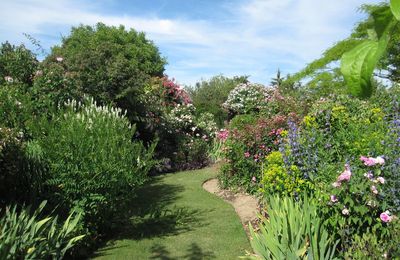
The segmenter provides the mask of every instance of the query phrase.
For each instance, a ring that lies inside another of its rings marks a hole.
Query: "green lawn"
[[[202,170],[174,173],[155,177],[139,191],[139,197],[131,203],[135,211],[129,225],[123,227],[123,231],[118,238],[109,241],[107,245],[95,253],[96,259],[185,259],[197,260],[204,259],[234,259],[245,254],[245,250],[250,250],[250,245],[239,219],[232,206],[216,196],[205,191],[201,185],[207,179],[215,177],[217,172],[215,168],[207,168]]]

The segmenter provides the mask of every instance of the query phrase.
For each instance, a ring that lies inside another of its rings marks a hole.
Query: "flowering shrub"
[[[47,192],[42,195],[50,202],[52,206],[59,205],[59,211],[69,212],[72,208],[79,209],[83,214],[84,227],[88,229],[88,235],[98,235],[112,227],[112,223],[119,219],[124,213],[123,209],[130,200],[136,188],[145,181],[147,174],[154,164],[152,160],[154,145],[147,149],[139,141],[132,141],[135,131],[122,110],[104,106],[99,106],[91,99],[82,104],[73,100],[66,104],[65,110],[61,110],[55,119],[49,122],[45,119],[41,123],[45,135],[37,136],[39,145],[43,150],[48,170],[44,180]]]
[[[393,230],[392,222],[397,222],[397,217],[392,213],[393,209],[389,208],[383,190],[386,182],[384,175],[385,171],[381,170],[386,161],[381,157],[369,157],[361,156],[358,163],[354,162],[354,166],[346,164],[343,171],[337,177],[328,190],[330,193],[329,197],[325,196],[325,204],[322,208],[330,228],[340,237],[342,249],[345,251],[353,245],[352,238],[355,234],[360,235],[368,232],[372,232],[380,239],[388,238]]]
[[[222,106],[231,112],[229,113],[236,114],[246,114],[260,111],[261,108],[266,105],[267,101],[271,94],[271,90],[269,90],[264,86],[259,84],[247,83],[241,83],[230,92],[227,100]]]

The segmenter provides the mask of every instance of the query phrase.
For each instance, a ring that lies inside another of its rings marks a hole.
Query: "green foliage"
[[[31,86],[33,76],[35,72],[38,65],[38,62],[34,54],[23,45],[17,46],[12,45],[7,42],[1,44],[0,49],[0,84],[3,84],[7,82],[13,82],[26,84]]]
[[[263,194],[267,196],[271,194],[290,195],[297,194],[301,193],[310,189],[311,183],[303,178],[301,173],[299,169],[296,165],[285,166],[282,154],[278,151],[274,151],[269,154],[266,158],[266,162],[263,167],[263,174],[261,182],[261,187],[259,191]]]
[[[41,130],[46,134],[38,136],[38,144],[42,147],[49,171],[46,177],[46,183],[48,194],[44,194],[52,205],[60,205],[66,209],[77,208],[83,212],[83,219],[86,227],[89,227],[92,234],[97,234],[103,232],[105,228],[112,228],[112,223],[124,213],[120,211],[134,194],[135,189],[145,181],[147,174],[154,164],[152,159],[154,144],[147,151],[140,141],[131,141],[135,131],[121,110],[104,106],[97,106],[91,99],[82,104],[73,101],[67,104],[65,110],[61,110],[52,121],[43,120]]]
[[[390,35],[396,23],[390,10],[389,6],[382,6],[372,12],[371,15],[374,19],[373,29],[374,31],[374,36],[369,37],[373,39],[366,40],[344,54],[343,53],[341,64],[341,70],[344,76],[349,89],[349,93],[357,97],[366,98],[372,96],[372,84],[371,82],[372,74],[379,61],[386,50],[389,40]]]
[[[398,0],[390,0],[390,7],[393,14],[396,18],[398,20],[400,20],[400,1]]]
[[[61,63],[69,77],[73,78],[75,89],[69,88],[65,97],[72,90],[78,93],[90,94],[100,105],[113,104],[127,111],[127,115],[132,123],[140,122],[146,115],[146,104],[141,103],[141,97],[143,93],[145,83],[153,76],[163,77],[165,61],[161,56],[156,46],[146,38],[144,33],[139,33],[132,29],[127,32],[123,26],[117,27],[109,26],[99,23],[94,27],[80,25],[82,26],[72,28],[71,34],[63,39],[61,46],[54,47],[51,54],[47,57],[43,63],[45,69],[49,69],[56,64]],[[144,131],[139,124],[140,132]],[[57,87],[55,91],[61,91]]]
[[[255,232],[250,224],[250,231],[252,239],[250,242],[256,254],[252,259],[334,259],[335,249],[338,241],[334,242],[327,231],[322,219],[318,213],[316,204],[311,200],[306,197],[301,202],[295,202],[292,198],[275,196],[269,198],[267,204],[268,219],[265,219],[260,226],[260,232]]]
[[[209,81],[204,80],[200,82],[196,83],[196,86],[188,89],[194,105],[197,109],[198,113],[208,112],[213,114],[219,127],[224,127],[224,122],[229,119],[228,113],[221,107],[228,97],[229,92],[237,86],[238,84],[247,82],[247,76],[228,78],[221,75],[212,77]]]
[[[46,202],[43,202],[32,214],[29,207],[18,210],[16,206],[8,207],[3,215],[0,219],[0,259],[62,259],[69,249],[70,249],[80,240],[85,236],[83,235],[77,235],[76,230],[82,214],[71,213],[64,223],[60,223],[57,217],[53,217],[49,216],[43,217],[42,212]]]

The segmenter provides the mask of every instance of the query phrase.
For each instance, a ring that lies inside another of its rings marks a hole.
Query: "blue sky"
[[[143,32],[159,47],[161,54],[169,61],[165,72],[182,84],[193,84],[201,79],[207,79],[215,75],[222,74],[226,76],[250,75],[251,81],[268,85],[278,68],[285,74],[294,73],[319,56],[327,48],[349,35],[355,23],[366,16],[357,11],[360,4],[381,2],[374,0],[141,0],[97,0],[18,0],[10,1],[2,0],[0,11],[0,42],[7,40],[14,44],[24,43],[32,47],[22,33],[30,34],[39,41],[45,49],[60,43],[61,37],[68,35],[72,26],[81,24],[92,25],[101,22],[110,25],[121,25]]]

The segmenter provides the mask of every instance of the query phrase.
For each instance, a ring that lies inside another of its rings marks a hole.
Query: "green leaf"
[[[371,14],[374,19],[374,28],[379,39],[387,32],[387,29],[390,23],[392,22],[393,18],[392,12],[388,6],[382,6],[371,13]]]
[[[392,13],[396,18],[396,19],[400,21],[400,0],[391,0],[390,2],[390,6]]]
[[[371,82],[373,72],[376,65],[383,54],[386,48],[389,38],[387,34],[384,34],[382,38],[378,41],[367,40],[343,55],[341,62],[341,69],[347,84],[349,93],[358,97],[367,97],[371,96],[373,90]]]

